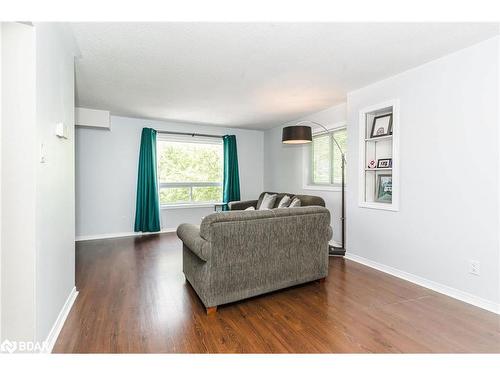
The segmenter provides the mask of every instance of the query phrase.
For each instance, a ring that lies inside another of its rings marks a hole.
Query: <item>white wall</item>
[[[36,220],[37,243],[36,264],[37,273],[36,284],[37,328],[37,340],[45,340],[75,284],[75,254],[74,250],[75,228],[74,148],[74,58],[76,51],[67,29],[48,23],[36,23],[36,61],[37,73],[36,77],[37,91],[36,103],[37,109],[36,123],[38,144],[43,143],[46,163],[37,163]],[[55,137],[55,125],[61,121],[69,128],[67,140]]]
[[[264,187],[266,191],[286,192],[321,196],[325,200],[326,206],[330,211],[332,216],[331,222],[334,232],[333,239],[340,243],[341,239],[341,193],[339,189],[335,191],[328,191],[304,189],[303,182],[303,176],[307,166],[304,165],[303,154],[304,148],[309,148],[311,145],[287,145],[281,143],[282,127],[292,125],[303,120],[311,120],[322,124],[327,127],[333,125],[345,122],[347,114],[345,104],[341,104],[302,118],[278,126],[269,130],[265,131],[264,140],[265,169],[264,178]]]
[[[62,26],[55,24],[37,23],[33,26],[16,23],[3,24],[2,83],[2,123],[4,127],[2,134],[2,228],[2,336],[10,340],[44,341],[47,337],[74,286],[74,147],[72,126],[74,122],[74,72],[73,68],[75,51]],[[71,128],[68,140],[60,140],[54,135],[55,124],[62,121]],[[45,150],[46,164],[40,164],[42,142]]]
[[[500,36],[497,39],[497,86],[498,90],[497,101],[497,116],[498,128],[500,128]],[[499,217],[500,215],[500,189],[497,189],[498,199],[497,197]],[[498,152],[498,166],[497,168],[499,176],[500,176],[500,152]],[[499,248],[498,265],[499,275],[500,273],[500,250]],[[499,301],[500,299],[500,274],[498,279]],[[500,131],[497,131],[498,146],[500,144]],[[498,223],[498,227],[497,232],[500,233],[500,217]],[[500,177],[499,178],[499,185],[500,183]]]
[[[16,23],[3,23],[2,28],[2,127],[2,218],[2,259],[1,263],[2,267],[2,338],[13,340],[34,340],[35,330],[35,246],[36,224],[35,210],[36,202],[36,138],[35,125],[36,121],[35,100],[35,35],[33,27]]]
[[[349,187],[347,221],[347,247],[348,253],[394,268],[472,296],[485,306],[500,306],[499,273],[499,127],[499,42],[497,37],[348,94],[349,139],[348,143],[349,165],[358,167],[358,115],[361,108],[393,99],[400,99],[400,211],[396,212],[359,208],[358,203],[358,172],[356,168],[348,168]],[[469,274],[469,260],[478,260],[482,266],[480,277]]]
[[[76,233],[78,238],[133,232],[135,213],[136,187],[139,149],[142,128],[147,127],[163,130],[204,133],[217,135],[232,134],[236,135],[237,140],[241,194],[241,199],[256,199],[263,189],[264,144],[262,131],[224,128],[212,126],[111,116],[111,131],[107,130],[77,127],[76,134]],[[181,223],[185,222],[199,224],[202,217],[213,212],[213,207],[198,208],[162,209],[161,216],[163,229],[175,228]]]
[[[2,51],[3,53],[2,44],[2,34],[3,24],[4,23],[0,22],[0,343],[2,340],[2,281],[2,235],[1,237],[2,219],[1,215],[2,209],[2,198],[1,200],[2,192],[2,137],[2,108]]]

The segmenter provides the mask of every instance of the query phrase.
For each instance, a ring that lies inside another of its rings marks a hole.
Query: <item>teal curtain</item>
[[[160,231],[160,215],[158,189],[157,172],[156,141],[156,130],[149,128],[142,128],[141,141],[139,160],[136,203],[135,232],[156,232]]]
[[[223,135],[224,161],[223,191],[223,201],[225,204],[222,209],[227,210],[227,202],[236,201],[240,200],[240,192],[239,175],[238,162],[236,138],[234,135]]]

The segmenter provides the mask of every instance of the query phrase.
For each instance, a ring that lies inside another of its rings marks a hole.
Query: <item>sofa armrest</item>
[[[258,200],[250,200],[246,201],[239,201],[229,202],[228,204],[229,210],[233,211],[238,210],[244,210],[249,207],[253,207],[256,208]]]
[[[187,248],[201,259],[207,262],[210,258],[210,243],[200,236],[200,231],[199,226],[194,225],[190,224],[181,224],[177,229],[177,235],[182,241]]]

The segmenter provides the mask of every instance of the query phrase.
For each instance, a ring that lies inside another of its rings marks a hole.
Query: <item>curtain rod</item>
[[[182,135],[196,137],[194,136],[204,137],[217,138],[221,139],[224,137],[222,136],[214,135],[195,133],[179,132],[167,131],[157,130],[156,129],[157,133],[163,134],[167,134]]]

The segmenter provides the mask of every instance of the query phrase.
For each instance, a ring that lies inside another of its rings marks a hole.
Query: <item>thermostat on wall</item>
[[[61,122],[56,124],[56,129],[55,133],[57,137],[67,139],[68,137],[68,128],[65,124]]]

